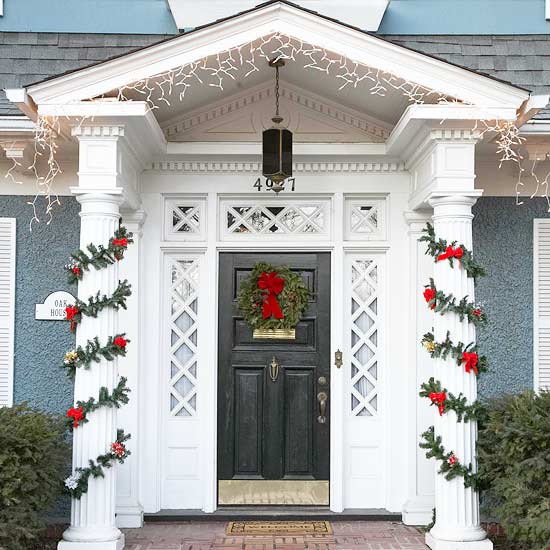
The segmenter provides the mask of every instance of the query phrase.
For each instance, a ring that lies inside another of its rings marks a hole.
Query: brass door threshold
[[[278,505],[329,506],[329,481],[325,480],[219,480],[218,485],[218,505]]]

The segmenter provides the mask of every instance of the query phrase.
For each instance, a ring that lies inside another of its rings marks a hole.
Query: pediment
[[[272,119],[274,112],[274,96],[273,83],[269,83],[204,108],[168,121],[161,125],[168,142],[191,142],[228,141],[251,142],[260,141],[263,130],[272,126]],[[378,120],[286,83],[282,81],[280,93],[280,108],[285,124],[293,133],[295,142],[347,142],[380,143],[385,142],[391,130],[391,126]]]

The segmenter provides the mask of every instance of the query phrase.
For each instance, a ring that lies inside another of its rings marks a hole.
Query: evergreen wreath
[[[276,266],[259,261],[253,268],[250,276],[241,283],[238,295],[239,308],[248,324],[253,330],[260,329],[294,329],[300,320],[307,307],[310,294],[301,277],[286,266]]]

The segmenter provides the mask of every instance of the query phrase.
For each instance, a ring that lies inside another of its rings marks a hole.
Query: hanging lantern
[[[283,119],[279,113],[279,68],[285,65],[284,60],[279,59],[268,62],[270,66],[275,67],[276,73],[276,83],[275,88],[276,110],[275,116],[272,119],[274,126],[268,129],[263,132],[263,176],[271,180],[273,184],[271,188],[274,192],[278,193],[284,189],[283,183],[285,179],[292,176],[292,153],[293,141],[292,132],[281,126]]]

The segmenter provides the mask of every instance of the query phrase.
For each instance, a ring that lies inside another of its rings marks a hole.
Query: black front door
[[[219,369],[218,392],[218,474],[221,503],[257,504],[253,493],[263,493],[263,503],[274,504],[290,503],[283,492],[307,492],[309,481],[317,483],[308,501],[294,503],[329,504],[314,500],[328,500],[330,429],[330,255],[326,253],[221,253],[220,257],[219,286]],[[296,338],[283,340],[255,339],[238,308],[237,298],[240,282],[248,277],[254,265],[260,261],[288,267],[301,275],[310,292],[309,306],[296,329]],[[319,491],[319,482],[325,482],[326,491]]]

